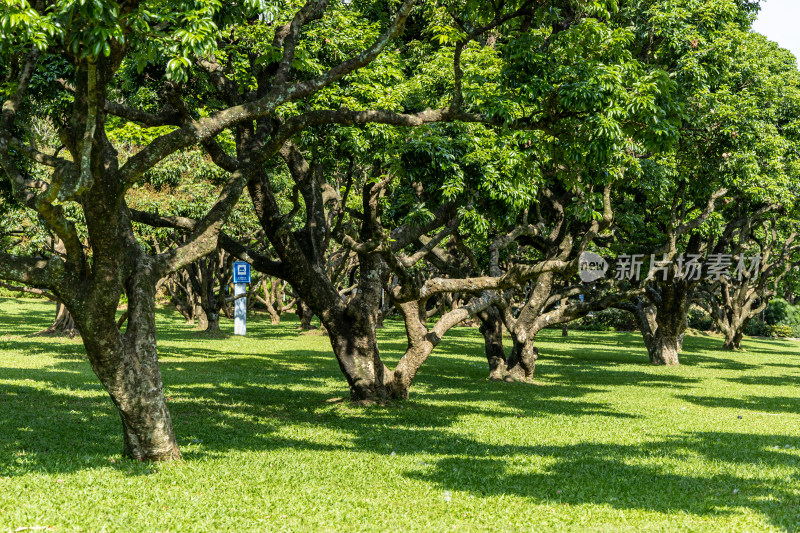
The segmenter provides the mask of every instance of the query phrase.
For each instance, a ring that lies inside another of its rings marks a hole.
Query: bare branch
[[[11,147],[23,154],[26,157],[36,162],[49,167],[57,168],[62,166],[67,167],[72,170],[74,170],[74,163],[65,159],[43,153],[34,149],[27,144],[14,137],[10,137],[8,143]],[[30,183],[34,183],[32,179]]]
[[[151,113],[124,105],[106,100],[104,103],[104,110],[110,114],[139,124],[144,127],[150,128],[150,127],[173,126],[180,127],[183,123],[183,116],[177,111],[170,109],[158,114]]]
[[[279,86],[285,84],[288,78],[288,75],[295,57],[295,52],[299,37],[300,30],[307,24],[322,17],[325,10],[327,8],[328,0],[308,0],[304,6],[296,13],[291,22],[276,29],[273,45],[274,49],[283,48],[283,54],[274,78],[274,85]]]
[[[729,191],[723,188],[718,190],[713,193],[701,214],[694,218],[693,220],[683,223],[676,228],[676,234],[681,235],[687,232],[698,228],[709,218],[716,208],[717,201],[725,195]]]
[[[56,255],[49,260],[18,256],[4,253],[0,253],[0,279],[21,283],[27,286],[52,289],[61,282],[64,262]]]
[[[401,256],[399,258],[400,263],[406,268],[410,268],[415,264],[426,257],[429,253],[441,243],[443,239],[450,235],[457,230],[460,223],[460,218],[457,218],[452,221],[435,236],[426,243],[417,251],[409,257]]]
[[[30,287],[22,286],[16,286],[0,281],[0,287],[4,288],[11,291],[37,295],[42,296],[52,301],[59,301],[56,297],[49,292],[45,290]]]

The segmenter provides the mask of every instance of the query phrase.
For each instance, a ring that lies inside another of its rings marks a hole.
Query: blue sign
[[[237,284],[240,283],[251,283],[251,266],[248,262],[237,261],[233,263],[233,282]]]

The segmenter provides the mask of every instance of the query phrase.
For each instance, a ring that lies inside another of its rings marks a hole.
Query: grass
[[[565,341],[556,330],[542,335],[536,385],[488,382],[480,335],[474,329],[459,328],[450,334],[422,369],[408,402],[391,407],[358,407],[330,400],[346,396],[346,387],[325,337],[296,335],[294,320],[273,327],[263,314],[250,319],[247,338],[208,339],[184,324],[177,312],[159,310],[160,348],[167,395],[185,461],[156,466],[120,460],[121,434],[117,415],[86,361],[80,341],[29,337],[48,325],[55,311],[48,302],[0,299],[0,533],[23,527],[53,527],[55,531],[379,531],[800,531],[800,344],[788,341],[746,340],[746,353],[719,353],[720,338],[697,336],[687,338],[682,367],[650,368],[638,334],[573,332]],[[392,324],[380,332],[385,357],[394,362],[404,347],[402,328]]]

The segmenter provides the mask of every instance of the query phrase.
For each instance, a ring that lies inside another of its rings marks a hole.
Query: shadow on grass
[[[796,491],[769,477],[738,476],[730,473],[714,475],[677,474],[676,464],[683,457],[702,456],[708,460],[732,466],[745,463],[755,463],[773,466],[794,467],[795,457],[774,448],[800,444],[800,438],[781,435],[748,435],[720,432],[695,432],[641,445],[603,445],[583,443],[560,446],[501,446],[489,448],[483,457],[450,457],[437,461],[431,469],[406,473],[410,477],[436,484],[443,489],[463,491],[477,495],[516,495],[542,503],[587,504],[603,504],[619,509],[637,509],[667,513],[678,511],[703,516],[730,514],[736,508],[746,508],[760,513],[771,521],[773,526],[795,532],[800,518],[800,498]],[[536,473],[521,472],[518,463],[527,459],[531,463],[539,462],[543,465]],[[670,466],[643,462],[653,458],[673,462]],[[506,457],[517,458],[512,464]]]
[[[472,405],[469,400],[478,387],[466,387],[454,398],[446,394],[427,394],[428,399],[447,399],[448,404],[434,408],[411,401],[401,407],[368,409],[344,406],[334,410],[326,409],[326,392],[282,389],[280,381],[293,382],[298,376],[288,375],[266,387],[263,383],[205,386],[180,378],[200,369],[166,370],[170,378],[170,403],[179,440],[190,445],[184,447],[186,460],[225,455],[231,448],[265,451],[288,448],[315,451],[342,450],[353,453],[416,455],[420,453],[445,456],[407,469],[399,475],[434,485],[444,490],[464,492],[479,496],[518,496],[542,504],[599,504],[627,510],[634,509],[664,513],[679,512],[712,517],[747,508],[762,514],[776,527],[793,532],[798,524],[798,493],[778,480],[764,476],[735,475],[736,465],[759,464],[765,467],[796,467],[796,456],[783,452],[784,446],[800,447],[800,437],[783,435],[756,435],[722,432],[693,432],[635,445],[584,443],[553,445],[487,443],[451,430],[452,423],[467,414],[514,419],[546,412],[579,416],[617,416],[591,403],[574,400],[592,389],[536,388],[538,398],[524,398],[515,403],[521,413],[506,409],[485,410]],[[133,475],[149,473],[146,467],[120,462],[109,464],[108,455],[120,446],[118,420],[105,396],[82,397],[24,386],[0,385],[4,417],[0,417],[0,476],[14,476],[37,472],[71,472],[104,464]],[[336,443],[277,434],[284,424],[337,431],[343,437]],[[699,455],[722,470],[719,474],[677,472],[680,461]],[[499,397],[516,395],[524,389],[521,385],[494,388],[488,383],[484,391]],[[75,374],[61,368],[56,377],[35,374],[31,379],[48,379],[54,384]],[[224,372],[221,367],[204,369],[212,374]],[[94,387],[84,378],[85,391]],[[35,419],[23,415],[36,411]]]
[[[387,425],[403,430],[380,438],[388,446],[406,431],[420,432],[420,428],[448,428],[461,417],[474,414],[491,417],[538,416],[548,414],[626,418],[633,417],[597,401],[582,401],[586,396],[603,390],[594,383],[611,380],[611,370],[597,369],[594,377],[580,373],[568,383],[552,383],[542,387],[486,382],[481,350],[473,342],[467,355],[459,344],[445,345],[442,351],[451,356],[433,359],[420,374],[415,387],[423,401],[441,404],[431,408],[410,401],[401,408],[365,410],[356,418],[339,418],[330,414],[327,401],[334,395],[347,393],[338,366],[328,349],[309,350],[280,349],[270,354],[233,355],[225,353],[227,339],[203,344],[202,350],[180,343],[194,333],[184,326],[168,328],[161,340],[162,352],[169,356],[161,362],[169,404],[180,443],[200,440],[206,453],[222,454],[231,449],[272,449],[280,447],[331,448],[320,444],[274,437],[275,430],[288,421],[294,424],[311,424],[356,435]],[[0,368],[0,378],[14,384],[0,383],[0,476],[22,475],[35,471],[75,471],[98,462],[104,463],[121,448],[119,422],[114,408],[88,365],[80,343],[70,343],[67,348],[26,338],[13,339],[15,349],[26,354],[49,353],[56,361],[45,369]],[[631,371],[625,379],[654,382],[661,378]],[[292,322],[273,329],[285,331],[279,335],[294,333]],[[400,334],[399,327],[381,331],[383,337]],[[446,448],[449,437],[442,437],[440,447]],[[191,459],[195,452],[189,447],[186,457]],[[485,408],[486,401],[493,402],[496,408]],[[74,457],[87,457],[88,464]],[[676,383],[684,378],[671,377]]]
[[[197,343],[196,331],[173,314],[160,312],[159,338],[166,358],[162,365],[170,409],[186,460],[225,455],[231,450],[344,450],[355,453],[414,455],[422,453],[446,456],[401,474],[441,488],[475,494],[520,496],[540,503],[599,504],[618,508],[715,516],[743,507],[763,514],[777,527],[793,531],[799,522],[797,493],[765,474],[731,474],[737,464],[762,464],[768,467],[796,467],[794,456],[773,448],[800,444],[798,436],[705,432],[685,433],[666,439],[636,445],[581,443],[548,446],[534,443],[491,444],[453,430],[454,424],[472,415],[496,419],[504,424],[520,418],[547,416],[592,417],[618,421],[636,417],[594,397],[614,386],[663,387],[683,391],[696,385],[700,379],[649,368],[638,334],[572,335],[566,339],[545,334],[542,338],[544,357],[536,369],[544,386],[487,382],[480,336],[476,329],[462,328],[446,339],[418,376],[411,401],[390,408],[331,407],[331,396],[344,396],[347,390],[326,340],[317,350],[278,346],[273,353],[229,354],[230,338],[206,342],[200,347],[183,345],[184,341]],[[81,344],[57,345],[20,337],[6,343],[25,353],[49,353],[56,362],[45,369],[0,368],[0,391],[0,476],[20,476],[35,472],[72,472],[108,464],[122,447],[119,417],[84,359]],[[745,372],[763,364],[749,356],[745,363],[735,354],[715,357],[717,338],[688,338],[686,344],[686,366]],[[798,413],[797,399],[787,397],[732,399],[684,394],[677,398],[703,406],[787,413]],[[250,337],[262,342],[296,339],[295,320],[271,327],[265,317],[250,324]],[[401,325],[389,323],[380,334],[383,352],[394,358],[404,350]],[[697,455],[717,464],[731,466],[718,475],[682,471],[674,464]],[[791,386],[792,379],[742,375],[731,379],[745,385]],[[281,434],[287,424],[315,433],[332,430],[338,439],[317,439]],[[140,475],[147,472],[121,462],[112,467]],[[640,362],[642,371],[628,366]]]
[[[796,414],[800,413],[800,400],[795,397],[773,396],[750,396],[743,398],[730,398],[710,396],[699,396],[688,395],[679,397],[679,398],[699,406],[715,408],[726,408],[769,413],[787,413]]]
[[[742,376],[734,378],[726,378],[726,381],[728,381],[745,385],[750,385],[774,387],[787,386],[796,386],[800,385],[800,374],[795,374],[784,376]],[[794,365],[788,367],[797,370],[798,366]],[[775,366],[773,365],[764,365],[767,366]]]

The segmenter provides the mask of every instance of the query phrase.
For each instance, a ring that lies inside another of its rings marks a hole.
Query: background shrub
[[[746,326],[744,330],[744,334],[748,336],[761,337],[768,337],[773,336],[769,326],[763,323],[758,319],[754,319]]]
[[[800,306],[794,306],[779,297],[770,301],[763,315],[764,319],[763,324],[760,319],[754,319],[745,329],[745,334],[752,336],[789,337],[800,337]]]
[[[701,308],[694,306],[690,308],[688,315],[688,326],[690,328],[702,331],[709,331],[714,329],[714,323],[712,318],[706,311]]]
[[[773,326],[768,326],[770,330],[772,337],[779,337],[783,338],[796,336],[795,329],[787,325],[775,325]]]
[[[585,317],[574,322],[568,326],[573,329],[588,331],[637,331],[638,327],[632,314],[628,312],[613,308],[594,313],[592,316]]]

